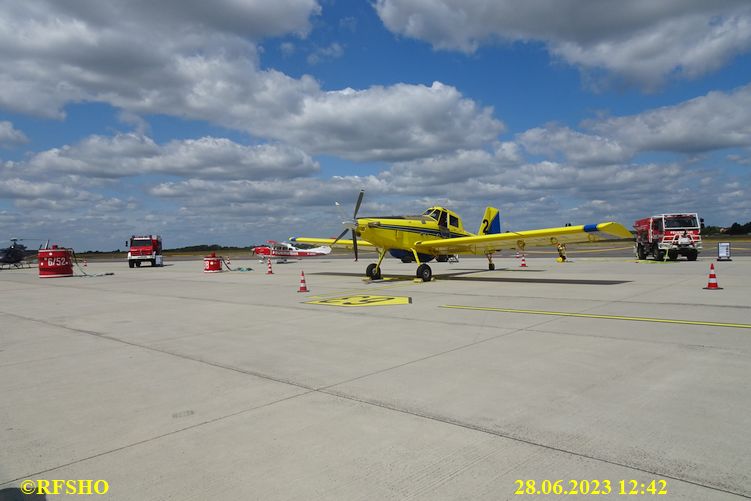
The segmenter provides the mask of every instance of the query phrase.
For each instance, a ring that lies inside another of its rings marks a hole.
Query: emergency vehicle
[[[643,260],[649,255],[653,256],[655,260],[664,260],[666,256],[671,260],[676,260],[679,255],[684,256],[690,261],[695,261],[702,248],[701,231],[701,220],[696,213],[672,213],[657,215],[635,221],[633,226],[636,231],[635,253],[638,259]]]
[[[129,268],[140,267],[143,262],[148,262],[153,266],[163,266],[162,245],[162,240],[160,235],[152,235],[140,236],[132,235],[129,241],[128,262]]]

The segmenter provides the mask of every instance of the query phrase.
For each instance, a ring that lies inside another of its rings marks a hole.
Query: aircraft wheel
[[[380,278],[380,271],[378,268],[376,263],[372,263],[367,266],[366,271],[366,276],[372,279],[375,279]]]
[[[429,282],[432,277],[432,271],[430,267],[426,264],[421,264],[417,269],[416,276],[421,279],[425,282]]]
[[[488,265],[488,269],[491,271],[495,270],[495,266],[494,263],[489,263]]]

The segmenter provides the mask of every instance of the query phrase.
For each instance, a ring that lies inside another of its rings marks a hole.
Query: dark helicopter
[[[17,242],[24,239],[11,238],[11,247],[0,249],[0,268],[9,267],[21,268],[27,259],[37,256],[37,250],[29,250],[23,245]]]

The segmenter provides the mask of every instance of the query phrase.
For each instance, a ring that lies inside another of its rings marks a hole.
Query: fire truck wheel
[[[672,261],[673,261],[677,260],[678,256],[678,251],[676,250],[669,250],[668,253],[668,259]]]
[[[141,262],[140,261],[136,261],[135,264],[136,267],[140,267],[141,266]]]
[[[640,260],[645,260],[646,258],[646,251],[642,245],[638,243],[637,248],[637,258]]]
[[[655,260],[658,261],[663,261],[665,256],[665,255],[664,251],[660,250],[658,250],[655,255]]]
[[[128,262],[129,268],[134,268],[135,265],[133,261],[130,261]]]
[[[156,265],[156,260],[150,260],[150,263],[152,267],[155,267]]]
[[[695,250],[688,252],[687,257],[688,261],[696,261],[698,256],[698,251]]]

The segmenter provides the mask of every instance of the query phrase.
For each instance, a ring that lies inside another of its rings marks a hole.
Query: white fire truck
[[[129,245],[128,262],[130,268],[140,267],[143,262],[148,262],[153,266],[163,266],[162,245],[161,236],[157,235],[138,236],[133,235],[125,245]]]
[[[649,255],[653,256],[655,260],[662,260],[666,257],[671,260],[676,260],[679,255],[685,256],[689,261],[695,261],[702,248],[702,243],[700,233],[702,225],[697,213],[671,213],[657,215],[635,221],[633,226],[636,231],[635,253],[638,259],[643,260]]]

